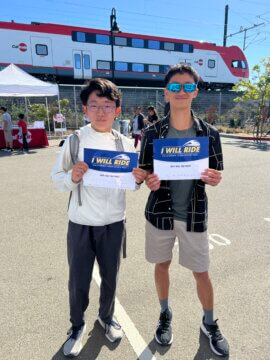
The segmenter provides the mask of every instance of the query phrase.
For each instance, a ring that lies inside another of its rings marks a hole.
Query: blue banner
[[[84,161],[88,164],[89,168],[98,171],[116,173],[127,173],[132,172],[132,169],[137,167],[138,161],[138,153],[125,152],[113,151],[106,150],[92,149],[84,148]]]
[[[193,138],[188,138],[166,139],[153,139],[154,147],[154,160],[173,162],[187,162],[204,159],[209,157],[209,141],[208,137],[197,137]]]

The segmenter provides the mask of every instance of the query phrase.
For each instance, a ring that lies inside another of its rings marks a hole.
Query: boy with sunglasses
[[[114,121],[121,111],[120,102],[120,93],[117,87],[109,80],[96,78],[91,80],[87,86],[81,91],[80,97],[82,101],[84,114],[91,119],[91,123],[81,128],[79,134],[78,161],[74,166],[71,157],[70,136],[65,142],[60,155],[52,171],[52,180],[60,191],[72,191],[68,214],[69,218],[67,240],[67,250],[69,269],[69,287],[70,319],[72,326],[68,334],[68,338],[64,344],[63,349],[64,355],[70,357],[78,356],[82,348],[82,339],[86,329],[84,315],[89,303],[89,290],[95,258],[99,266],[101,281],[98,321],[104,330],[106,338],[111,342],[119,341],[123,335],[122,327],[113,319],[117,279],[120,263],[120,256],[122,244],[125,236],[125,191],[120,189],[111,189],[83,186],[82,181],[83,176],[88,169],[88,165],[83,160],[84,148],[88,148],[115,151],[136,152],[130,139],[111,129]],[[143,182],[146,174],[144,170],[137,168],[132,171],[138,185]]]
[[[197,118],[191,109],[192,100],[198,95],[197,85],[200,77],[194,68],[186,64],[172,66],[165,78],[165,100],[170,104],[170,111],[164,119],[146,129],[142,142],[140,158],[140,167],[149,172],[145,182],[151,191],[145,210],[146,222],[146,234],[145,253],[147,261],[155,264],[155,281],[157,293],[161,307],[161,312],[154,339],[161,345],[168,346],[173,342],[173,336],[171,323],[172,319],[172,311],[170,307],[168,298],[169,290],[169,268],[172,257],[172,250],[177,236],[179,244],[179,263],[193,272],[197,285],[197,293],[203,309],[203,317],[200,330],[209,338],[210,347],[216,355],[225,356],[229,355],[229,346],[219,329],[217,322],[213,316],[213,289],[208,272],[209,264],[209,251],[207,231],[207,197],[205,191],[205,184],[216,186],[221,180],[220,170],[223,170],[223,158],[219,134],[217,130],[210,125]],[[153,173],[153,140],[167,138],[192,138],[206,135],[209,139],[209,168],[202,173],[200,180],[186,180],[160,181],[157,175]]]

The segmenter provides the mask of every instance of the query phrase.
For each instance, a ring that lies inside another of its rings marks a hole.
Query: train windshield
[[[247,68],[247,63],[245,61],[241,60],[233,60],[231,64],[232,68],[248,69]]]

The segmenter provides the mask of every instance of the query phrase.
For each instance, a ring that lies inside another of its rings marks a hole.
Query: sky
[[[12,1],[4,1],[1,5],[0,21],[13,21],[21,23],[29,23],[33,21],[69,25],[73,25],[92,28],[110,30],[110,16],[112,8],[116,8],[116,18],[121,31],[133,33],[203,41],[215,43],[219,45],[223,45],[224,21],[225,5],[229,5],[228,28],[228,36],[242,30],[264,23],[246,32],[246,49],[244,50],[250,69],[263,58],[270,55],[270,0],[195,0],[191,1],[171,0],[138,0],[134,1],[122,0],[109,1],[105,0],[100,1],[86,0],[14,0]],[[227,46],[236,45],[243,49],[244,39],[244,32],[227,37]]]

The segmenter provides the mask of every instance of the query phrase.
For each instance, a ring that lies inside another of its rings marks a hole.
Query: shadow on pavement
[[[196,354],[192,360],[214,360],[221,359],[221,357],[214,354],[213,353],[210,348],[209,345],[209,341],[207,337],[200,331],[199,340],[199,347]],[[228,360],[229,358],[229,356],[225,357],[222,357],[222,359]]]
[[[267,142],[257,143],[253,141],[241,141],[237,140],[239,141],[223,141],[223,144],[237,146],[243,148],[254,150],[265,151],[270,151],[270,144],[266,143]]]
[[[142,359],[147,359],[146,354],[145,352],[150,350],[153,356],[154,355],[156,354],[154,353],[158,353],[163,356],[164,355],[170,350],[170,346],[162,346],[158,344],[155,340],[154,338],[148,345],[146,349],[139,355],[139,359],[138,357],[137,360]],[[148,359],[150,360],[150,358]]]
[[[111,343],[105,338],[104,331],[99,324],[98,321],[96,321],[92,330],[88,334],[89,337],[80,354],[76,359],[81,360],[94,360],[98,359],[99,354],[103,346],[105,346],[111,351],[117,348],[121,342]],[[65,360],[68,358],[64,356],[62,350],[63,343],[57,352],[50,360]]]
[[[0,157],[8,157],[19,156],[23,156],[32,155],[37,153],[37,151],[31,149],[28,153],[26,153],[22,151],[18,150],[14,150],[13,152],[8,152],[1,150],[0,153]]]

